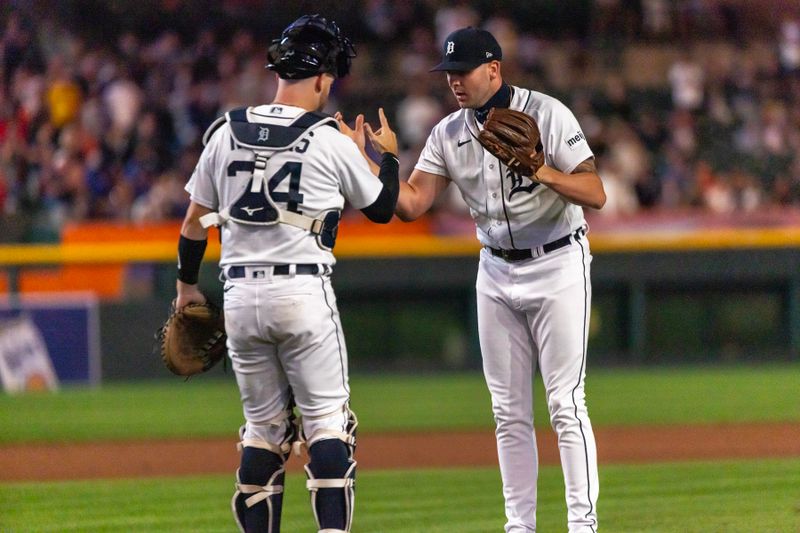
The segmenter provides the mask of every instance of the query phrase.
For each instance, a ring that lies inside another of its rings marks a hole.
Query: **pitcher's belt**
[[[587,230],[583,227],[572,233],[533,249],[502,249],[486,246],[493,256],[499,257],[510,262],[520,261],[541,256],[571,244],[573,237],[577,242]]]

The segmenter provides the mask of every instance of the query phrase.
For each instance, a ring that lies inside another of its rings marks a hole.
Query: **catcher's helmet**
[[[276,72],[283,79],[303,79],[322,73],[329,73],[339,78],[346,76],[350,70],[351,58],[355,57],[355,50],[350,40],[342,34],[335,22],[326,20],[322,15],[303,15],[287,27],[282,33],[280,38],[273,40],[268,50],[268,61],[267,68]]]

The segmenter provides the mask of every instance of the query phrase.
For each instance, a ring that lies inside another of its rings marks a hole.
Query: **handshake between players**
[[[340,131],[354,141],[374,172],[377,173],[378,166],[367,156],[366,149],[366,139],[368,138],[373,149],[380,155],[388,152],[396,156],[398,155],[398,147],[396,135],[389,125],[383,108],[379,108],[378,112],[379,114],[380,128],[375,130],[366,122],[363,114],[358,114],[355,120],[354,127],[351,128],[345,121],[341,112],[337,112],[334,116],[338,123]]]

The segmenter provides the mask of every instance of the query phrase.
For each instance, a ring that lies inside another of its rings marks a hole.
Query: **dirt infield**
[[[185,440],[13,445],[0,447],[0,481],[24,481],[161,476],[227,473],[234,471],[238,463],[235,438],[206,440]],[[595,429],[600,464],[686,460],[706,460],[739,458],[800,457],[800,424],[731,424],[700,426],[609,427]],[[379,469],[482,466],[491,466],[497,463],[493,433],[489,430],[477,432],[365,434],[359,436],[357,457],[360,469]],[[557,464],[559,459],[554,434],[548,430],[537,430],[541,464]],[[299,471],[306,458],[293,458],[288,465],[290,471]]]

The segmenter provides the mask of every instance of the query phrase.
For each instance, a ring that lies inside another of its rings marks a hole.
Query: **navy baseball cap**
[[[436,66],[430,71],[456,71],[463,72],[470,71],[482,64],[502,59],[502,50],[496,39],[490,32],[475,27],[467,27],[452,32],[445,40],[443,47],[443,61]]]

